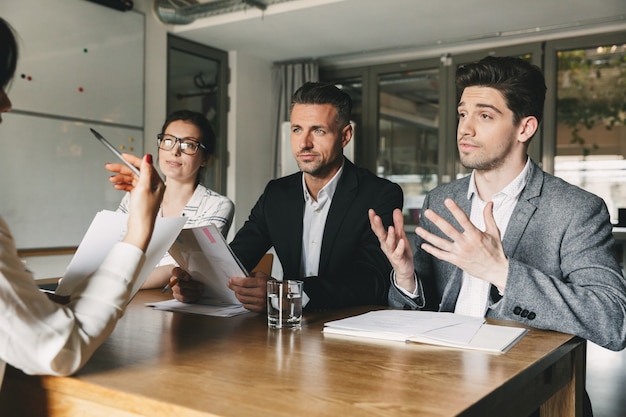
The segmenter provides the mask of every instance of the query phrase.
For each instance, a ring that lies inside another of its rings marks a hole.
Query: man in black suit
[[[386,305],[391,267],[369,225],[368,209],[373,208],[387,226],[392,224],[392,212],[403,205],[403,193],[398,185],[356,166],[344,157],[343,149],[351,140],[353,132],[350,120],[352,103],[350,97],[332,84],[306,83],[294,94],[291,105],[291,144],[300,172],[270,181],[252,210],[248,219],[229,245],[247,269],[251,270],[268,250],[273,246],[282,265],[285,279],[300,279],[304,281],[304,308],[335,308],[363,304]],[[259,312],[266,310],[266,281],[272,277],[258,272],[249,277],[231,277],[229,286],[246,309]],[[174,287],[174,297],[182,301],[193,301],[193,291],[186,292],[187,276],[179,270],[180,283]]]

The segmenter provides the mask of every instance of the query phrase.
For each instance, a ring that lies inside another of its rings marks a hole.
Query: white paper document
[[[396,341],[415,342],[468,349],[482,350],[494,352],[506,352],[528,331],[523,328],[486,324],[483,318],[465,316],[452,313],[402,310],[380,310],[326,323],[323,332],[327,334],[343,335]]]
[[[234,293],[227,285],[229,278],[235,276],[247,276],[248,273],[236,257],[215,225],[210,225],[201,227],[182,230],[168,251],[181,268],[187,271],[195,280],[204,283],[204,292],[202,297],[197,303],[191,304],[182,303],[175,300],[148,304],[159,309],[190,312],[198,314],[214,315],[223,316],[227,311],[231,315],[247,312],[241,305]]]
[[[221,317],[230,317],[249,312],[249,310],[245,309],[241,304],[233,305],[227,305],[223,306],[192,303],[183,303],[173,299],[170,300],[150,303],[146,303],[147,306],[152,307],[157,310],[182,312]]]
[[[105,210],[97,213],[82,240],[55,292],[59,295],[69,295],[84,280],[94,273],[104,260],[114,245],[125,237],[127,230],[128,214]],[[186,222],[186,217],[167,218],[157,217],[152,237],[145,253],[146,259],[132,290],[132,297],[139,290],[151,272],[167,251]]]

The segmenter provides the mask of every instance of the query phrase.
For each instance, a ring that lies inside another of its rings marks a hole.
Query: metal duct
[[[158,17],[163,23],[170,24],[189,24],[199,18],[242,11],[252,7],[265,11],[270,6],[276,4],[295,0],[212,0],[201,2],[197,0],[154,0],[154,8]]]

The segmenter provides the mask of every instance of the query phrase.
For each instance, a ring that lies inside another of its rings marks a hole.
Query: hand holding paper
[[[203,283],[195,279],[186,271],[179,267],[175,267],[172,271],[172,276],[169,283],[161,292],[165,292],[167,287],[171,288],[174,298],[180,302],[189,303],[194,303],[199,301],[203,296],[205,289],[205,287]]]
[[[181,282],[188,281],[190,276],[204,285],[202,296],[198,302],[203,304],[216,305],[241,305],[234,293],[227,287],[228,279],[232,276],[245,276],[249,274],[233,253],[221,234],[215,225],[182,230],[169,252],[180,267],[174,270],[175,275],[179,281],[178,287],[181,287]]]
[[[54,294],[64,296],[71,295],[74,289],[92,274],[100,265],[113,246],[125,237],[129,215],[110,211],[102,211],[97,213],[79,246]],[[145,252],[146,259],[132,290],[132,296],[134,296],[152,270],[169,248],[186,221],[186,217],[167,218],[157,217],[152,238]]]

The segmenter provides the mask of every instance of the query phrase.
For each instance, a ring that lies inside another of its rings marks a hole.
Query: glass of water
[[[302,310],[303,281],[295,280],[288,280],[280,281],[272,279],[267,282],[267,311],[268,327],[277,329],[284,328],[298,329],[301,328]]]

